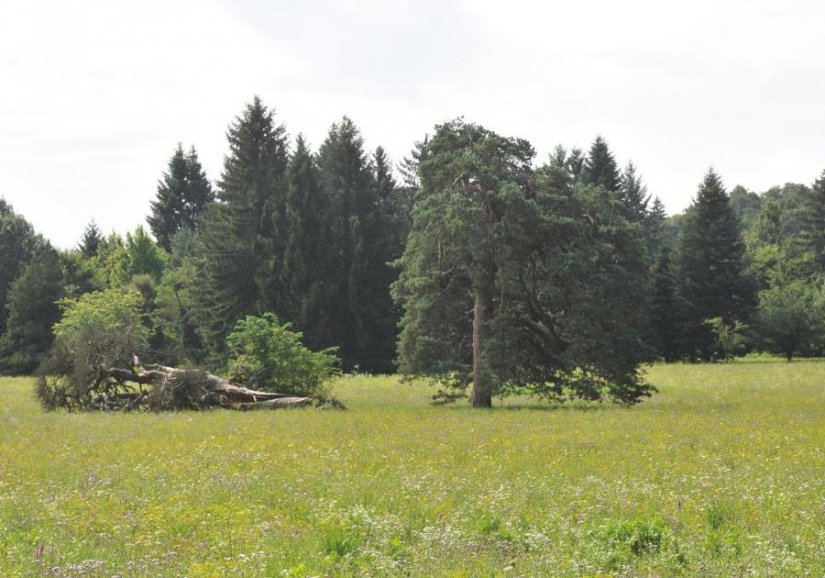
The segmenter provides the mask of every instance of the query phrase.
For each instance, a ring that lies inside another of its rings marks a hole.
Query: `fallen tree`
[[[334,404],[328,400],[317,398],[254,390],[235,385],[216,375],[197,369],[185,369],[155,365],[145,369],[110,368],[102,373],[85,387],[78,387],[68,375],[41,375],[38,384],[38,396],[48,409],[64,408],[78,410],[129,411],[144,409],[157,411],[190,409],[201,410],[216,407],[238,410],[269,409]]]
[[[55,340],[48,357],[40,367],[36,393],[45,409],[124,411],[145,409],[157,411],[178,410],[201,410],[215,407],[242,410],[312,406],[343,408],[342,404],[329,396],[324,384],[337,373],[337,359],[331,350],[312,352],[300,342],[301,334],[292,332],[288,324],[281,325],[272,314],[240,320],[228,339],[229,356],[226,379],[199,369],[186,369],[161,365],[142,367],[138,355],[151,354],[156,360],[159,353],[149,349],[149,331],[142,307],[143,297],[138,291],[110,289],[60,303],[65,309],[63,317],[54,327]]]

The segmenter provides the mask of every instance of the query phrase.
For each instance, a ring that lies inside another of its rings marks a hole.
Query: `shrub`
[[[333,347],[315,353],[302,344],[302,333],[291,331],[291,324],[280,324],[276,316],[269,312],[260,317],[249,316],[238,322],[226,341],[230,351],[228,379],[233,383],[256,389],[306,396],[322,396],[321,386],[338,371],[338,360]]]
[[[75,300],[64,300],[59,303],[65,309],[62,319],[54,325],[55,342],[50,355],[41,368],[37,391],[40,400],[47,409],[66,407],[72,409],[88,408],[91,400],[99,395],[108,385],[106,380],[110,367],[130,367],[133,355],[141,355],[148,346],[148,331],[142,321],[142,296],[136,291],[123,291],[115,288],[104,291],[89,293]]]

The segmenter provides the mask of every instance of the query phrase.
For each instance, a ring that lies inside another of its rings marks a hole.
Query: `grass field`
[[[524,405],[477,412],[465,407],[430,407],[426,386],[400,383],[394,378],[343,378],[333,388],[349,411],[296,410],[239,414],[232,412],[122,415],[43,413],[33,399],[30,379],[0,379],[0,576],[454,576],[825,576],[825,362],[653,366],[647,375],[661,393],[633,409],[606,406],[555,409]]]

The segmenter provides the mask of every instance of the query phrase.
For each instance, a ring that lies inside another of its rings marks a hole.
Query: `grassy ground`
[[[345,378],[333,388],[350,411],[299,410],[242,414],[224,411],[155,415],[46,414],[34,403],[29,379],[0,380],[0,576],[284,576],[363,575],[386,576],[825,576],[825,362],[761,362],[710,366],[656,366],[648,377],[662,392],[635,408],[548,409],[522,406],[482,411],[428,406],[428,389],[389,378]]]

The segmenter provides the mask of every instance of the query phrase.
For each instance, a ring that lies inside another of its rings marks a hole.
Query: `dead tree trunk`
[[[91,403],[92,409],[103,409],[129,411],[144,406],[153,409],[169,410],[180,409],[204,409],[215,406],[238,410],[265,409],[306,406],[312,402],[312,398],[254,390],[234,385],[215,375],[199,370],[190,370],[156,365],[146,369],[135,370],[112,368],[108,370],[108,385]]]

